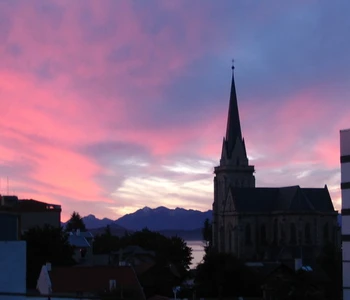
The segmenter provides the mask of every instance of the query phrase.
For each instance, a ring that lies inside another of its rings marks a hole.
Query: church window
[[[273,229],[273,235],[274,243],[277,244],[278,242],[278,223],[277,219],[274,220]]]
[[[229,248],[228,246],[229,249],[228,249],[230,253],[231,253],[233,249],[232,245],[233,247],[233,229],[231,224],[230,223],[228,230],[228,244]]]
[[[296,228],[295,223],[291,223],[290,226],[290,243],[292,244],[296,244],[297,240]]]
[[[326,224],[324,224],[323,232],[323,236],[324,242],[328,242],[329,240],[329,227],[327,222]]]
[[[251,234],[251,228],[250,224],[247,224],[245,228],[245,242],[246,244],[250,244],[252,243]]]
[[[260,228],[260,237],[261,243],[262,245],[266,245],[267,240],[266,235],[266,227],[263,223]]]
[[[305,242],[307,243],[311,243],[311,228],[310,223],[306,223],[305,226]]]
[[[221,250],[220,248],[221,251],[225,251],[225,241],[224,228],[222,225],[220,228],[220,246]]]
[[[286,240],[285,228],[284,224],[280,224],[280,225],[281,240],[280,241],[282,245],[285,244]]]

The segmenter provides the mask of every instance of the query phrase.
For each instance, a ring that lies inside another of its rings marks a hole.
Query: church
[[[305,261],[314,259],[327,243],[339,244],[339,228],[337,220],[338,213],[334,209],[333,204],[327,186],[320,188],[302,188],[298,186],[276,187],[255,187],[255,167],[249,163],[244,139],[242,135],[234,77],[234,67],[232,67],[232,79],[226,133],[223,141],[220,162],[219,166],[214,168],[214,194],[212,227],[213,231],[213,249],[219,252],[232,253],[246,261],[287,261],[301,258]]]

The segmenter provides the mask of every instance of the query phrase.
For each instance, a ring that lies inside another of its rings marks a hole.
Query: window
[[[323,233],[323,238],[325,243],[329,241],[329,227],[328,223],[326,223],[324,224]]]
[[[221,249],[219,250],[224,251],[225,251],[225,241],[224,228],[222,225],[220,228],[220,245]]]
[[[228,249],[230,253],[233,251],[233,246],[232,248],[233,244],[232,246],[233,242],[233,229],[231,223],[228,228],[228,240],[229,246],[228,248],[230,249]]]
[[[252,243],[251,236],[251,228],[250,224],[247,224],[245,228],[245,240],[246,244],[250,244]]]
[[[291,223],[290,226],[290,243],[292,244],[296,244],[297,240],[296,228],[295,223]]]
[[[285,228],[285,224],[281,223],[280,226],[280,236],[281,234],[280,239],[280,244],[283,245],[286,243],[286,237]]]
[[[274,245],[275,243],[277,246],[278,242],[278,222],[276,218],[274,221],[273,228]]]
[[[305,226],[305,242],[309,244],[310,242],[311,244],[311,228],[310,223],[306,223]]]
[[[86,248],[81,248],[80,250],[81,258],[85,258],[87,252]]]
[[[260,228],[260,240],[262,245],[266,245],[267,241],[266,234],[266,227],[263,223]]]

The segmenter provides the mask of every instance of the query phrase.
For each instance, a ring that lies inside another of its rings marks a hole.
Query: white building
[[[340,150],[341,172],[341,182],[342,204],[342,240],[343,262],[343,300],[350,300],[350,129],[345,130],[340,130]]]
[[[13,299],[26,299],[25,295],[26,293],[26,241],[0,241],[0,299],[12,300]]]

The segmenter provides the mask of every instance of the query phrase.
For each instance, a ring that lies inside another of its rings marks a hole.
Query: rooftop
[[[7,207],[10,210],[21,212],[38,211],[61,211],[61,206],[56,204],[52,204],[38,201],[33,199],[18,199],[18,197],[13,195],[0,195],[1,202],[0,205],[3,208]]]
[[[116,284],[116,287],[121,286],[128,288],[138,288],[139,286],[138,280],[134,271],[131,267],[127,266],[120,267],[108,266],[78,266],[74,267],[55,267],[49,272],[51,280],[53,293],[76,293],[77,291],[85,293],[98,293],[102,291],[109,290],[110,286],[110,280],[115,280]]]

